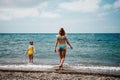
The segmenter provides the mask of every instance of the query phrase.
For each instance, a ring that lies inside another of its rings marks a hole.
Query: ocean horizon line
[[[57,33],[53,33],[41,32],[38,33],[36,32],[24,33],[25,32],[20,33],[22,32],[15,33],[17,32],[10,33],[12,32],[5,33],[7,32],[3,33],[0,33],[1,34],[59,34]],[[69,32],[66,34],[120,34],[120,33],[90,33],[89,32],[87,33],[82,32],[84,33],[80,32],[81,33],[75,32],[77,33],[73,32],[69,33]]]

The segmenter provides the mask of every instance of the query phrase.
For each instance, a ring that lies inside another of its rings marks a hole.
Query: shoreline
[[[57,71],[58,66],[42,65],[43,66],[39,65],[8,65],[6,66],[0,65],[0,80],[7,80],[5,79],[10,80],[15,79],[36,80],[41,80],[39,79],[44,80],[82,80],[80,79],[85,80],[120,80],[120,67],[118,67],[118,69],[113,68],[115,67],[109,67],[112,69],[108,69],[108,67],[106,71],[104,70],[107,68],[102,67],[104,68],[100,67],[101,68],[95,67],[91,67],[91,68],[83,66],[81,67],[80,65],[78,69],[69,67],[70,66],[64,66],[62,71]]]
[[[66,74],[77,76],[75,75],[79,76],[77,75],[90,76],[88,77],[94,76],[94,77],[96,76],[101,78],[102,77],[110,77],[119,78],[119,79],[116,80],[120,80],[119,76],[120,78],[120,67],[92,67],[88,66],[90,67],[82,66],[77,66],[77,68],[73,67],[75,68],[68,66],[64,66],[62,71],[57,71],[58,67],[57,65],[52,66],[50,65],[40,65],[28,64],[30,65],[26,64],[28,65],[0,65],[0,79],[3,75],[4,76],[8,73],[12,74],[16,73],[20,73],[21,75],[26,73],[30,73],[32,75],[39,73],[40,75],[44,73],[46,74],[45,76],[49,75],[47,74],[52,75],[53,73],[58,75],[61,76],[61,74],[64,76],[68,75]],[[14,78],[14,75],[13,76]]]
[[[14,80],[12,79],[17,80],[22,80],[20,79],[25,80],[120,80],[120,76],[103,75],[95,74],[78,73],[65,73],[61,72],[63,73],[56,72],[42,71],[19,71],[13,70],[15,71],[9,70],[0,70],[0,80]]]
[[[119,77],[120,79],[120,75],[104,74],[100,73],[96,73],[84,72],[76,72],[70,71],[66,71],[62,70],[64,71],[60,71],[46,70],[23,70],[25,71],[21,70],[5,70],[1,69],[3,70],[0,69],[0,72],[8,72],[15,73],[13,72],[24,73],[52,73],[65,74],[70,74],[79,75],[77,74],[86,75],[90,75],[97,76],[95,75],[99,76],[112,77]]]

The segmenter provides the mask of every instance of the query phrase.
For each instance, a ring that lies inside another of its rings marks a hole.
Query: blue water
[[[65,62],[64,64],[77,65],[92,65],[115,66],[120,66],[120,34],[100,34],[96,33],[96,34],[75,33],[73,34],[68,34],[68,37],[69,41],[73,47],[72,51],[67,45],[67,53],[66,57]],[[24,34],[23,33],[19,34],[20,33],[14,34],[16,33],[7,34],[9,33],[3,34],[1,32],[0,37],[0,65],[7,64],[26,64],[28,61],[28,57],[24,55],[25,52],[28,47],[29,43],[29,41],[34,41],[35,49],[36,47],[36,52],[34,56],[34,63],[36,64],[53,65],[57,65],[59,62],[59,58],[58,53],[54,53],[55,38],[56,34],[41,33],[37,34],[38,33],[32,34],[28,33]]]

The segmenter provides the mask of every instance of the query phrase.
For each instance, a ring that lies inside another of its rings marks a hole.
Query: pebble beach
[[[118,77],[112,76],[99,75],[95,75],[94,73],[94,75],[90,74],[68,74],[70,73],[66,74],[61,73],[47,72],[19,72],[15,71],[17,72],[13,71],[0,71],[0,80],[120,80],[120,77],[116,76]]]

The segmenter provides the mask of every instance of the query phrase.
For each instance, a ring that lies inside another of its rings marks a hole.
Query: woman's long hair
[[[60,28],[59,33],[59,35],[64,36],[66,34],[64,29],[62,28]]]

